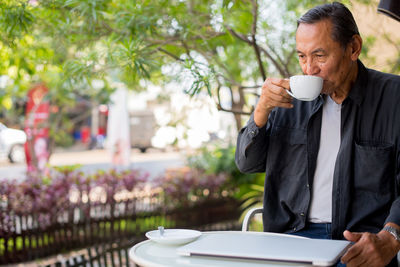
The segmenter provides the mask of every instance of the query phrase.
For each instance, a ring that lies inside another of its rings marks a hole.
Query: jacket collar
[[[365,88],[368,82],[368,71],[360,60],[357,60],[358,67],[358,71],[356,80],[351,89],[347,98],[352,100],[352,101],[358,105],[359,105],[363,102],[365,92]]]

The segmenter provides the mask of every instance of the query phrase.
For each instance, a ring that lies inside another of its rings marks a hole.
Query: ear
[[[362,46],[362,39],[360,35],[356,34],[352,37],[352,40],[349,45],[350,46],[351,56],[351,60],[356,61],[358,58],[361,52]]]

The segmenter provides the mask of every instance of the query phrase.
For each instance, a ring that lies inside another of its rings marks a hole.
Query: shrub
[[[88,213],[81,219],[88,218],[90,210],[89,205],[96,205],[96,203],[108,204],[112,204],[124,197],[128,198],[133,196],[134,191],[141,191],[147,182],[148,174],[137,170],[129,170],[118,172],[112,169],[106,172],[102,171],[88,176],[81,172],[77,171],[70,167],[65,168],[52,168],[47,176],[42,176],[34,173],[29,174],[23,181],[13,180],[5,181],[0,184],[0,236],[15,231],[15,229],[10,229],[11,219],[10,215],[21,216],[34,215],[38,222],[38,226],[43,229],[55,223],[62,221],[73,208],[80,207]],[[72,218],[68,218],[64,220],[69,220]]]
[[[152,186],[159,192],[159,196],[166,207],[169,208],[180,206],[190,206],[197,202],[200,202],[212,199],[217,199],[232,196],[233,191],[228,181],[228,175],[224,173],[217,174],[204,172],[204,170],[185,167],[167,171],[164,176],[161,176],[155,179]]]
[[[236,147],[231,144],[225,146],[217,144],[213,145],[215,146],[201,148],[196,154],[188,157],[188,165],[193,168],[204,172],[208,174],[212,174],[216,175],[223,174],[227,176],[227,182],[232,187],[236,188],[236,192],[235,196],[239,199],[253,189],[249,186],[253,184],[263,186],[265,173],[249,174],[241,173],[236,166],[235,161],[235,155]]]
[[[216,145],[201,148],[198,152],[191,156],[189,156],[187,160],[190,167],[201,170],[208,174],[218,174],[223,173],[227,175],[230,183],[234,186],[239,186],[243,184],[248,184],[254,182],[257,176],[256,174],[244,174],[240,172],[236,166],[235,161],[235,153],[236,147],[231,144],[225,145],[221,145],[217,143]]]

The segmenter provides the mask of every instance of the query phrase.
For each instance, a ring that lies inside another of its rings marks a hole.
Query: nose
[[[309,75],[314,75],[318,74],[320,70],[318,64],[314,62],[313,58],[308,58],[303,69],[304,74]]]

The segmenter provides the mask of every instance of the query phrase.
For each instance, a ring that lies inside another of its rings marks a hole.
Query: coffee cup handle
[[[285,89],[288,94],[295,98],[296,98],[292,92],[290,90],[286,89]]]

